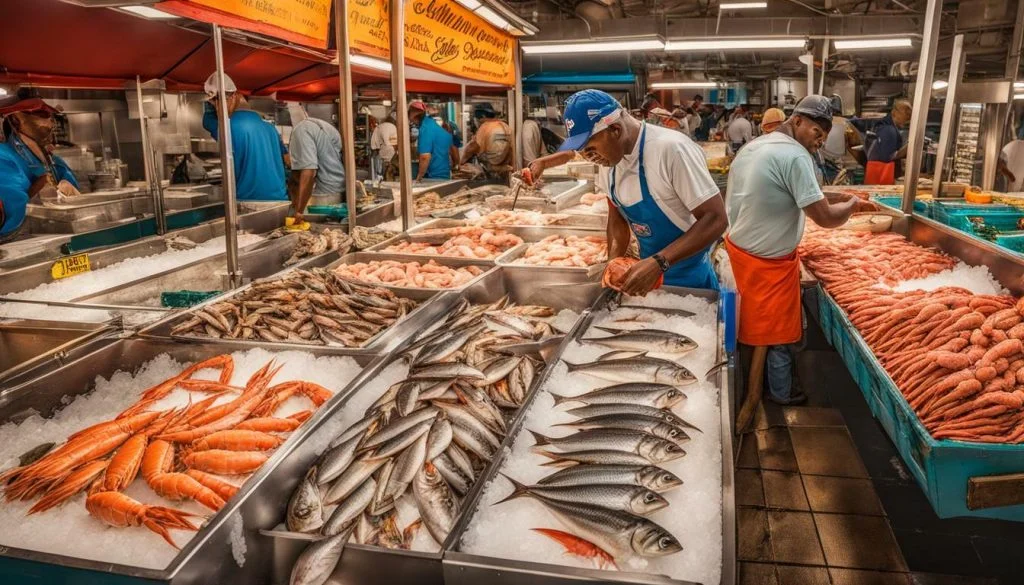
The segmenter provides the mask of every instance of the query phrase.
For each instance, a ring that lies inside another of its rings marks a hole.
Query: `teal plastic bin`
[[[1024,445],[992,444],[937,440],[931,437],[885,370],[875,357],[845,314],[824,290],[818,289],[821,325],[830,338],[859,387],[872,412],[896,447],[905,465],[924,491],[939,518],[980,517],[1024,522],[1024,504],[972,510],[968,506],[967,498],[969,482],[973,478],[1018,474],[1024,472]]]
[[[890,196],[874,195],[871,199],[881,205],[892,208],[898,211],[902,211],[902,197],[896,196]],[[931,204],[925,201],[915,200],[913,209],[915,213],[927,217],[931,217],[930,212]]]
[[[347,219],[348,213],[347,207],[344,203],[340,205],[308,206],[306,213],[314,215],[323,215],[331,219],[338,220]]]

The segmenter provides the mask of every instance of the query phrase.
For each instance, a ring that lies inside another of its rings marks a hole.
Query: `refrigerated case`
[[[982,162],[978,158],[978,150],[983,104],[976,103],[959,104],[957,131],[953,156],[953,163],[950,169],[952,175],[948,178],[953,182],[969,185],[979,184]]]

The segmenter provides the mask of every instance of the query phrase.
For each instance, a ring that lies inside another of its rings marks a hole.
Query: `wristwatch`
[[[652,257],[658,264],[662,273],[666,273],[670,266],[669,262],[659,253],[655,253]]]

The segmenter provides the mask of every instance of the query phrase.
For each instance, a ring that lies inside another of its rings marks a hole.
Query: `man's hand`
[[[658,263],[653,257],[649,257],[638,262],[632,266],[626,274],[621,288],[622,292],[634,296],[644,296],[656,287],[659,279],[662,275],[661,269]]]
[[[529,173],[529,179],[527,182],[528,185],[532,185],[541,178],[545,169],[543,163],[539,163],[539,159],[530,163],[528,167]]]
[[[869,201],[859,200],[855,209],[855,212],[859,213],[870,212],[876,212],[881,211],[879,207],[876,203]]]
[[[65,197],[75,197],[81,195],[79,191],[73,184],[66,180],[61,180],[58,184],[56,188],[59,193]]]

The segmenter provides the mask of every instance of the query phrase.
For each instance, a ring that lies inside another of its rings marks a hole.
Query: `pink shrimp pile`
[[[582,267],[584,268],[607,261],[607,239],[602,236],[565,236],[553,235],[531,245],[526,251],[523,257],[517,259],[514,263],[543,266]]]
[[[423,241],[404,241],[388,246],[383,252],[432,255],[478,259],[493,259],[505,251],[524,242],[519,236],[500,229],[487,229],[480,227],[468,226],[424,231],[417,236],[441,236],[450,238],[439,245]]]
[[[440,265],[431,260],[426,263],[414,262],[402,262],[391,260],[373,261],[339,265],[334,270],[339,277],[358,281],[402,287],[438,289],[461,287],[483,273],[482,269],[476,266],[468,266],[456,268]]]

